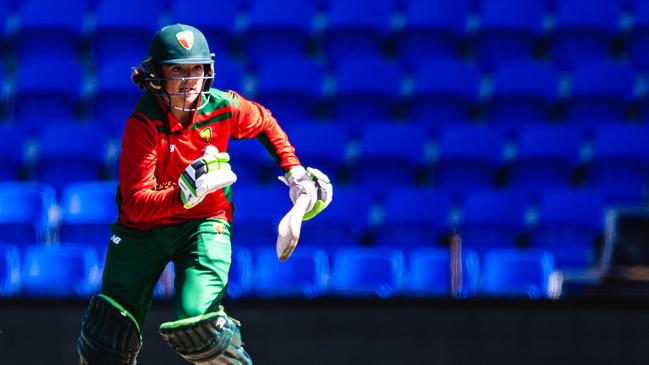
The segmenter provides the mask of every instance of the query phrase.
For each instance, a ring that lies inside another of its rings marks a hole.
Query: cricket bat
[[[294,206],[289,211],[281,220],[278,226],[278,233],[276,245],[276,251],[279,261],[283,262],[287,260],[295,249],[299,239],[303,218],[309,203],[309,198],[307,194],[301,194],[296,200]]]

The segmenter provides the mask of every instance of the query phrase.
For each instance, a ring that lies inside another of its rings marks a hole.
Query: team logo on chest
[[[188,50],[192,48],[194,41],[194,36],[192,32],[193,31],[187,30],[183,31],[176,34],[176,37],[180,45],[184,48]]]
[[[200,136],[201,140],[207,144],[208,144],[211,142],[212,138],[212,133],[211,128],[208,127],[200,131]]]

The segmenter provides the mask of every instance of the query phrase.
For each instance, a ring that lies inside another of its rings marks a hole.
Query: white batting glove
[[[178,181],[181,191],[180,197],[185,209],[190,209],[202,202],[206,195],[210,193],[228,186],[236,182],[237,178],[231,169],[229,162],[229,154],[224,152],[220,153],[214,148],[206,150],[206,155],[197,159],[185,168]]]
[[[328,177],[318,169],[309,167],[305,169],[301,166],[296,166],[292,168],[283,176],[277,178],[286,184],[290,188],[289,193],[291,200],[294,204],[301,194],[307,194],[309,197],[309,202],[303,220],[308,220],[314,217],[322,211],[331,203],[333,196],[333,187]]]

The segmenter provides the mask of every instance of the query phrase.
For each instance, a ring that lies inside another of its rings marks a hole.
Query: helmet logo
[[[180,45],[184,48],[188,50],[192,48],[194,41],[194,35],[192,31],[191,30],[187,30],[185,31],[179,32],[175,35]]]
[[[208,128],[201,130],[200,133],[201,140],[208,144],[211,142],[212,138],[212,133],[211,128],[208,127]]]

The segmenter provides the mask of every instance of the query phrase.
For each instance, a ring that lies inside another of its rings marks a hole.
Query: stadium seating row
[[[449,58],[431,58],[414,73],[405,73],[398,64],[384,58],[364,55],[346,56],[339,68],[332,72],[325,71],[321,65],[307,58],[285,56],[265,59],[258,72],[246,73],[238,61],[217,58],[215,88],[237,90],[269,107],[280,120],[327,119],[348,124],[357,128],[369,120],[417,120],[434,125],[440,121],[487,120],[514,129],[522,123],[554,120],[587,123],[617,120],[649,120],[649,101],[646,90],[646,80],[640,73],[625,63],[592,60],[577,67],[569,73],[562,73],[553,64],[541,61],[511,61],[503,64],[492,74],[482,73],[475,65],[465,61]],[[122,57],[93,72],[85,72],[76,58],[47,56],[23,61],[13,75],[0,73],[0,85],[5,85],[5,118],[29,125],[40,125],[44,114],[53,119],[67,119],[76,118],[96,120],[111,133],[118,134],[141,92],[130,81],[131,68],[135,63]],[[43,70],[57,70],[43,78]]]
[[[564,269],[586,269],[599,264],[603,225],[608,204],[602,196],[585,190],[550,190],[541,194],[538,203],[532,203],[514,192],[486,190],[467,193],[464,199],[456,205],[447,192],[424,189],[395,189],[384,192],[384,201],[375,202],[369,193],[360,189],[336,187],[334,203],[313,222],[305,222],[300,242],[334,251],[341,247],[371,245],[375,247],[392,247],[407,250],[424,247],[440,247],[448,243],[448,235],[453,231],[460,231],[465,246],[481,255],[490,249],[523,247],[538,248],[551,252],[555,257],[557,267]],[[116,182],[83,182],[67,185],[58,201],[53,189],[47,185],[34,183],[0,182],[0,228],[3,232],[1,242],[22,246],[43,242],[74,242],[92,244],[103,259],[111,232],[108,224],[116,221],[117,211],[115,200]],[[232,235],[234,244],[250,247],[274,246],[278,221],[291,206],[284,189],[274,186],[242,185],[234,188],[235,218]]]
[[[9,38],[19,58],[25,60],[35,55],[54,52],[76,54],[79,44],[89,38],[94,57],[102,63],[129,49],[133,61],[140,60],[152,33],[163,24],[182,22],[193,24],[204,30],[216,50],[231,49],[232,39],[242,38],[242,48],[253,63],[271,55],[307,52],[313,38],[321,39],[322,52],[334,62],[351,53],[383,53],[382,40],[395,37],[398,51],[407,64],[416,64],[443,55],[458,54],[459,40],[471,38],[479,58],[489,66],[504,60],[534,57],[537,52],[536,42],[550,34],[549,52],[563,66],[569,67],[580,61],[607,57],[614,46],[615,36],[626,35],[628,39],[628,52],[639,67],[647,67],[649,59],[646,44],[649,33],[648,4],[643,0],[554,1],[548,0],[505,1],[501,0],[416,1],[370,0],[353,1],[339,0],[314,1],[266,0],[245,1],[245,6],[236,1],[207,4],[199,1],[175,0],[167,3],[150,0],[134,3],[123,0],[76,1],[74,6],[62,8],[53,0],[26,0],[13,7],[6,5],[0,6],[0,22],[8,18],[7,25],[0,32]]]
[[[286,263],[279,263],[272,248],[253,250],[236,246],[233,256],[232,274],[228,286],[228,295],[234,299],[246,297],[279,297],[288,296],[313,298],[325,295],[355,297],[432,296],[472,297],[477,295],[487,297],[511,296],[540,299],[558,296],[557,280],[552,254],[541,250],[492,250],[484,256],[481,267],[477,254],[470,250],[463,251],[461,256],[451,258],[448,250],[436,249],[420,249],[410,253],[407,265],[404,253],[398,249],[345,248],[337,251],[331,263],[325,249],[301,245]],[[9,245],[0,245],[0,296],[49,297],[87,297],[99,291],[101,272],[95,248],[81,244],[60,243],[31,245],[22,249]],[[157,297],[169,296],[174,290],[156,292]]]
[[[303,122],[289,125],[285,127],[304,164],[315,166],[326,172],[340,185],[361,186],[368,192],[380,197],[386,189],[385,181],[389,181],[389,188],[428,187],[451,193],[456,200],[467,191],[483,188],[507,188],[536,198],[543,190],[561,187],[585,187],[601,192],[610,203],[641,203],[646,197],[649,168],[649,153],[646,148],[649,138],[649,124],[605,123],[590,127],[592,133],[582,131],[582,126],[566,124],[526,124],[518,127],[518,133],[512,135],[487,124],[451,123],[435,132],[429,132],[428,126],[417,123],[375,123],[367,125],[357,138],[344,124]],[[34,135],[28,136],[29,130],[16,126],[0,129],[0,155],[4,164],[0,176],[0,181],[15,180],[43,182],[52,185],[59,193],[66,184],[88,180],[111,180],[117,178],[118,141],[109,138],[105,132],[87,123],[48,123],[33,131]],[[271,182],[279,170],[258,141],[232,141],[229,151],[241,185]]]
[[[366,193],[357,189],[339,189],[335,193],[336,202],[314,222],[305,222],[301,237],[302,243],[335,249],[340,246],[349,246],[361,243],[384,247],[398,247],[405,250],[421,247],[439,246],[447,243],[449,232],[458,231],[462,237],[463,245],[481,255],[490,249],[523,247],[540,248],[553,253],[557,266],[562,269],[586,269],[598,265],[601,252],[601,239],[607,205],[601,197],[593,192],[568,190],[548,191],[541,196],[539,205],[530,210],[520,195],[506,191],[476,191],[469,193],[459,205],[453,205],[446,194],[432,190],[395,190],[386,193],[385,203],[379,205],[378,213],[371,209],[371,200]],[[271,197],[272,191],[252,190],[247,192],[241,190],[236,197],[241,210],[233,229],[233,239],[246,246],[273,244],[274,227],[282,208],[250,209],[258,200],[253,200],[264,194],[268,201],[280,201]]]
[[[267,297],[292,296],[314,297],[328,295],[359,297],[376,296],[383,298],[401,295],[412,296],[453,296],[457,297],[492,296],[519,296],[537,299],[552,297],[559,294],[556,286],[560,284],[551,253],[541,250],[495,249],[485,253],[482,257],[470,249],[463,250],[460,256],[451,256],[448,249],[438,248],[423,248],[407,251],[392,247],[372,248],[344,247],[331,252],[317,246],[301,245],[285,263],[278,262],[274,248],[257,248],[235,247],[233,258],[233,270],[228,290],[231,297],[238,298],[249,296]],[[457,287],[452,286],[451,280],[458,280]]]

